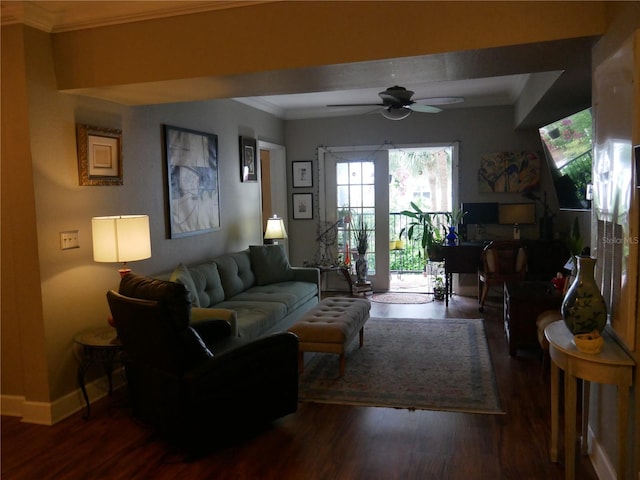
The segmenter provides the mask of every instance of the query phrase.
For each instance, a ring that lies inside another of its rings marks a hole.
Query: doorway
[[[454,199],[457,181],[457,150],[456,145],[450,145],[433,145],[420,147],[393,149],[389,151],[389,278],[389,291],[398,292],[431,293],[436,279],[444,277],[443,263],[439,262],[430,262],[426,257],[424,250],[416,239],[418,228],[410,240],[407,234],[412,220],[400,212],[407,211],[415,211],[415,206],[423,212],[451,212],[457,203]]]
[[[411,201],[429,211],[450,211],[457,202],[458,160],[458,146],[456,142],[448,144],[414,145],[400,148],[386,144],[376,147],[367,146],[349,147],[322,147],[318,149],[319,172],[318,233],[318,252],[316,256],[316,264],[333,265],[346,259],[353,260],[353,226],[343,220],[364,218],[373,235],[367,255],[369,266],[369,276],[375,291],[392,291],[401,284],[391,285],[392,276],[395,283],[399,273],[403,279],[402,285],[424,292],[432,292],[434,288],[426,281],[433,281],[434,275],[425,275],[424,254],[415,246],[396,251],[395,246],[402,228],[407,225],[407,218],[399,213],[411,208]],[[404,282],[408,275],[412,275],[411,282]]]

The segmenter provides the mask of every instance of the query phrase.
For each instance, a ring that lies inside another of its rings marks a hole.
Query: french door
[[[332,261],[353,264],[358,256],[353,232],[355,228],[365,227],[369,234],[369,246],[366,256],[368,263],[368,276],[377,290],[387,290],[389,286],[389,257],[387,249],[379,247],[389,245],[388,217],[388,151],[379,147],[359,147],[355,148],[333,147],[319,149],[318,155],[320,166],[320,206],[319,215],[323,226],[332,230],[331,241],[326,242],[326,257]]]
[[[369,268],[369,277],[376,291],[388,291],[390,286],[390,200],[389,150],[401,148],[386,144],[378,147],[363,146],[355,147],[322,147],[318,149],[319,172],[319,206],[318,211],[320,223],[319,238],[321,258],[315,258],[318,264],[335,264],[340,261],[354,262],[357,255],[352,231],[363,222],[370,234],[369,249],[367,253]],[[454,142],[447,145],[422,145],[404,146],[404,150],[414,150],[429,153],[446,151],[449,158],[450,170],[447,177],[449,184],[438,189],[432,188],[428,191],[435,194],[445,187],[443,194],[448,198],[447,202],[436,203],[429,206],[449,210],[458,203],[458,144]],[[401,210],[410,208],[409,200],[420,202],[413,197],[405,200],[406,204]],[[433,180],[434,174],[428,174],[428,180]],[[418,183],[426,182],[418,179]]]

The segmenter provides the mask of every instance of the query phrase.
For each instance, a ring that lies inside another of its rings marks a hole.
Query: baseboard
[[[2,415],[22,417],[23,422],[50,426],[61,421],[87,407],[81,391],[79,388],[57,399],[53,402],[40,402],[28,401],[24,396],[6,395],[0,395],[0,410]],[[96,379],[85,386],[91,403],[105,397],[108,393],[108,382],[106,376]],[[113,375],[113,386],[114,390],[121,387],[126,383],[121,375]]]
[[[589,456],[593,467],[599,480],[616,480],[617,478],[616,472],[609,458],[604,450],[597,440],[591,428],[588,428],[588,444],[590,447],[590,451]]]

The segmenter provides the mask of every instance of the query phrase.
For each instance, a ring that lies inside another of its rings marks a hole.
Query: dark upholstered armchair
[[[109,291],[107,297],[115,325],[125,353],[125,367],[134,415],[152,426],[169,439],[192,451],[232,434],[261,426],[297,410],[298,382],[298,341],[295,335],[285,332],[270,335],[248,342],[232,337],[229,323],[222,320],[205,321],[190,326],[190,301],[185,287],[181,284],[130,274],[121,279],[119,292]]]

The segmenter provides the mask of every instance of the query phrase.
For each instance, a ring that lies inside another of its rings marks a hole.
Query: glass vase
[[[356,262],[356,273],[357,283],[365,283],[367,279],[368,271],[368,264],[366,258],[366,254],[360,254]]]
[[[605,301],[594,278],[595,258],[587,257],[577,257],[578,270],[576,279],[569,288],[562,303],[561,311],[564,322],[570,331],[575,335],[589,333],[595,331],[602,332],[606,325],[607,319],[607,310]]]

